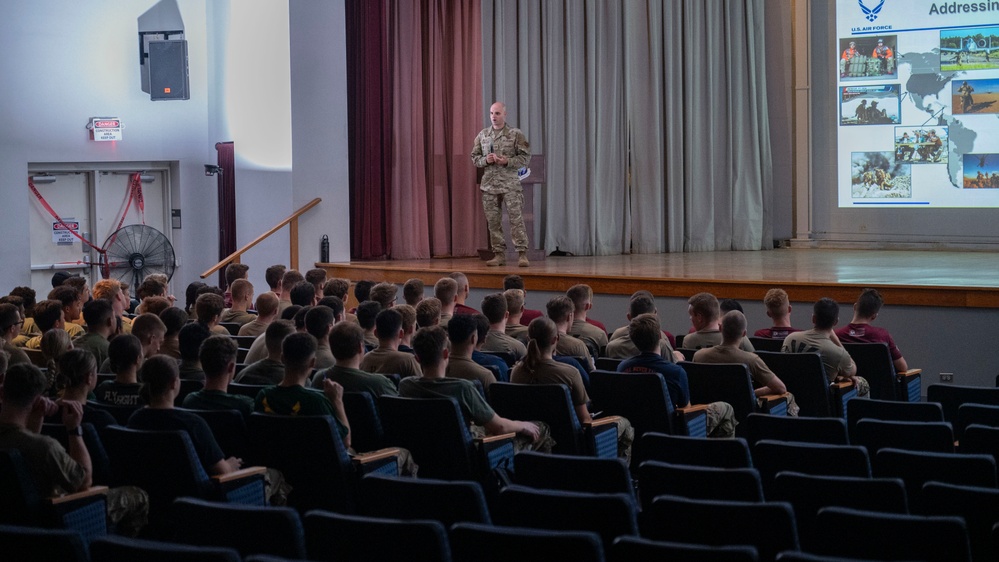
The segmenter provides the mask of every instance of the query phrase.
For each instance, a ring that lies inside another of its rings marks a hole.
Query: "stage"
[[[472,289],[501,289],[504,276],[514,273],[522,276],[529,291],[561,292],[578,283],[588,283],[597,294],[628,295],[639,289],[648,289],[656,296],[686,298],[704,290],[722,298],[758,301],[772,287],[783,287],[797,302],[813,302],[822,297],[830,297],[842,303],[852,303],[862,287],[877,287],[889,304],[954,308],[999,308],[999,260],[994,252],[906,250],[777,249],[771,251],[713,252],[607,256],[549,257],[526,268],[517,267],[515,263],[502,267],[488,267],[478,258],[411,260],[363,261],[347,263],[318,263],[330,276],[361,280],[388,281],[401,284],[413,277],[421,278],[429,289],[441,277],[453,271],[461,271],[467,274]]]

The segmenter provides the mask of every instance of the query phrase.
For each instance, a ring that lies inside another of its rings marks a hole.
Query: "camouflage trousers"
[[[726,402],[714,402],[707,405],[706,413],[707,437],[730,438],[735,436],[735,428],[737,424],[734,415],[734,408]]]
[[[513,440],[514,453],[522,451],[536,451],[544,453],[550,453],[555,444],[554,440],[551,436],[550,427],[545,422],[537,421],[531,421],[539,427],[539,438],[534,441],[518,433]],[[470,424],[469,430],[473,438],[480,439],[487,436],[485,428],[476,424]]]
[[[632,447],[635,435],[634,429],[629,420],[619,416],[617,427],[617,435],[618,457],[624,460],[626,465],[630,466]]]
[[[528,251],[528,238],[523,216],[524,197],[522,190],[506,193],[482,193],[483,206],[488,226],[491,248],[495,254],[503,254],[506,250],[506,245],[502,227],[502,207],[505,202],[511,230],[511,238],[515,247],[518,252]]]
[[[150,501],[147,493],[140,488],[133,486],[122,486],[108,489],[106,500],[106,510],[109,528],[114,529],[116,534],[132,537],[138,536],[139,532],[148,522]]]

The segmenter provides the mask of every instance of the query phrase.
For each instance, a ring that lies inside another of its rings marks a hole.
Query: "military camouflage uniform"
[[[505,254],[506,246],[502,230],[502,204],[506,203],[511,229],[511,237],[517,252],[525,252],[528,248],[528,238],[523,217],[523,207],[524,203],[523,190],[518,177],[518,170],[528,165],[531,157],[530,146],[524,134],[518,129],[506,125],[498,131],[490,126],[482,130],[476,137],[471,154],[471,159],[476,166],[485,169],[480,188],[483,193],[483,204],[489,231],[491,249],[498,254]],[[490,152],[509,159],[506,166],[487,163],[486,158]]]

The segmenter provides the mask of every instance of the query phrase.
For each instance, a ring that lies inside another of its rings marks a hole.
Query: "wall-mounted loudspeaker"
[[[150,87],[150,100],[190,100],[189,84],[187,40],[163,40],[161,41],[149,41],[148,46],[148,58],[145,63],[149,66]]]

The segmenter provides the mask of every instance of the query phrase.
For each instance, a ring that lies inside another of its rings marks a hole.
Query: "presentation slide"
[[[838,207],[982,208],[999,206],[999,0],[975,1],[881,0],[837,0],[836,32],[838,141]]]

